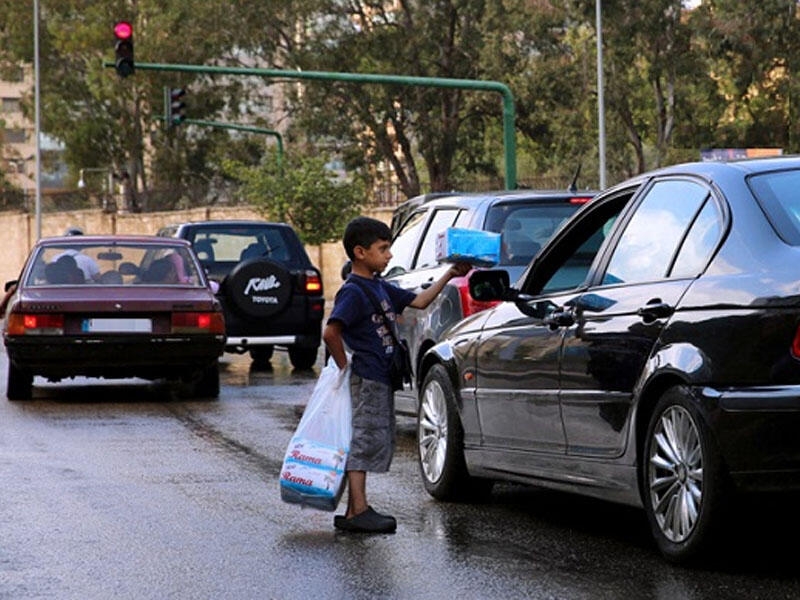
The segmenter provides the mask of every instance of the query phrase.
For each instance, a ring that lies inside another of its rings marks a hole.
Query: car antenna
[[[579,176],[581,169],[582,165],[580,162],[570,185],[569,186],[568,191],[572,193],[576,193],[578,189],[577,186],[577,180]]]

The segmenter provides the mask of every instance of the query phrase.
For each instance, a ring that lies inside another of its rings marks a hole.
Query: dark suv
[[[539,249],[559,227],[563,221],[594,196],[597,192],[547,191],[528,190],[475,193],[452,193],[412,198],[395,209],[392,223],[395,234],[391,249],[393,257],[384,274],[385,279],[403,288],[418,292],[439,278],[449,266],[435,260],[435,235],[449,227],[479,229],[501,233],[501,259],[498,267],[508,271],[512,282],[516,280]],[[408,340],[415,373],[425,352],[439,341],[445,330],[465,317],[496,304],[478,301],[469,294],[468,277],[452,279],[440,295],[424,310],[406,308],[399,322],[401,336]],[[417,401],[415,389],[396,393],[396,407],[398,412],[417,415]]]
[[[309,369],[315,364],[321,340],[321,326],[324,309],[322,281],[319,270],[313,266],[296,232],[288,224],[257,221],[204,221],[178,224],[162,228],[157,235],[182,238],[190,241],[210,279],[219,285],[217,295],[224,309],[226,328],[226,351],[240,353],[249,352],[255,364],[264,364],[269,361],[276,346],[286,348],[292,365],[298,369]]]

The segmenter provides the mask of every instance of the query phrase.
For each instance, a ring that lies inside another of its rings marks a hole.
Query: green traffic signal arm
[[[182,124],[194,124],[194,125],[228,129],[268,135],[275,137],[277,144],[277,162],[278,168],[281,168],[284,151],[282,134],[274,130],[253,126],[226,123],[222,122],[191,119],[183,119]]]
[[[503,134],[505,169],[505,181],[506,189],[516,189],[516,152],[515,127],[515,109],[513,97],[509,87],[501,82],[476,80],[377,74],[370,74],[312,71],[298,71],[237,67],[228,67],[174,64],[144,63],[136,62],[135,69],[140,70],[169,71],[214,74],[257,76],[307,80],[332,80],[359,83],[386,84],[479,90],[496,92],[501,94],[503,102]],[[114,67],[114,63],[106,62],[103,66]]]

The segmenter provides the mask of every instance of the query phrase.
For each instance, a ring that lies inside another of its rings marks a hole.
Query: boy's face
[[[368,247],[358,245],[354,249],[354,258],[373,273],[383,273],[392,257],[390,249],[390,242],[386,240],[377,240]]]

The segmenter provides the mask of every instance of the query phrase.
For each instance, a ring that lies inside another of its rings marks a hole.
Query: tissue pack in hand
[[[499,262],[500,254],[501,237],[499,233],[480,230],[457,228],[449,228],[437,234],[435,251],[437,262],[466,262],[478,267],[490,267],[495,265]]]

